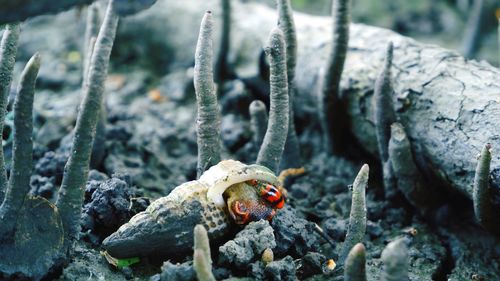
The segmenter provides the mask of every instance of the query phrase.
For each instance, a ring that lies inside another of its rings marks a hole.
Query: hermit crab
[[[129,222],[121,226],[118,230],[103,241],[103,245],[109,255],[118,258],[127,258],[141,256],[171,256],[191,250],[193,244],[193,228],[198,224],[204,225],[208,232],[210,239],[218,240],[223,238],[233,230],[236,225],[262,219],[271,219],[275,214],[276,210],[282,208],[285,200],[279,180],[272,171],[265,167],[256,164],[247,165],[235,160],[224,160],[213,166],[202,174],[198,180],[187,182],[176,187],[168,196],[157,199],[144,211],[131,218]]]

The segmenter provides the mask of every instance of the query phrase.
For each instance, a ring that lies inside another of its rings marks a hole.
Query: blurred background
[[[500,8],[500,0],[393,0],[389,1],[377,0],[352,0],[352,22],[361,23],[388,28],[401,34],[412,37],[421,42],[436,44],[443,47],[456,50],[466,57],[486,61],[493,65],[500,66],[500,32],[499,28]],[[295,10],[307,13],[319,15],[330,15],[332,0],[291,0]],[[274,0],[256,0],[272,6],[276,5]]]

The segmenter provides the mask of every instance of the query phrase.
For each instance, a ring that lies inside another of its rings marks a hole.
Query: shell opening
[[[198,181],[208,187],[207,198],[217,206],[221,208],[225,207],[225,201],[223,197],[224,191],[229,187],[235,184],[254,179],[268,182],[272,184],[279,185],[279,181],[272,171],[265,167],[255,164],[251,165],[247,165],[235,160],[225,160],[213,166],[202,174]]]

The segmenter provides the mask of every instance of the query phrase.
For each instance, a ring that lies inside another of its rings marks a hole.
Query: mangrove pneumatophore
[[[77,118],[71,155],[66,165],[56,207],[43,198],[27,196],[29,190],[32,162],[33,100],[36,79],[40,65],[40,57],[37,53],[31,58],[21,76],[14,106],[14,134],[12,170],[6,194],[0,209],[0,217],[2,221],[0,228],[0,278],[9,279],[21,276],[21,277],[38,280],[48,274],[51,270],[67,261],[74,241],[78,236],[80,229],[81,206],[89,168],[90,155],[102,100],[103,85],[107,72],[107,67],[118,19],[113,10],[113,1],[110,1],[104,21],[96,41],[89,69],[88,83],[84,83],[83,89],[84,95]],[[3,36],[9,36],[8,32]]]
[[[228,62],[228,55],[230,51],[231,17],[231,0],[221,0],[222,14],[222,26],[221,31],[222,31],[219,44],[219,48],[215,64],[214,74],[214,78],[218,85],[219,92],[222,93],[221,91],[223,82],[229,77],[231,73],[230,66]]]
[[[211,12],[207,11],[204,16],[201,24],[195,56],[194,79],[194,85],[196,94],[197,106],[198,111],[196,120],[198,151],[197,178],[207,169],[221,161],[220,120],[220,116],[213,77],[212,61],[213,59],[213,21]]]
[[[278,20],[278,27],[283,31],[286,47],[286,62],[288,86],[289,106],[289,118],[288,131],[283,154],[280,164],[280,170],[291,168],[297,168],[301,167],[300,149],[295,127],[294,116],[294,99],[295,89],[294,85],[295,77],[295,69],[297,58],[297,42],[295,26],[293,15],[293,11],[291,5],[290,0],[277,0],[277,5],[279,17]]]
[[[408,272],[408,248],[407,244],[408,242],[407,238],[399,238],[389,243],[382,252],[381,259],[383,263],[383,268],[380,280],[383,281],[409,281]]]
[[[265,134],[267,129],[268,121],[268,116],[265,104],[259,100],[255,100],[250,103],[249,109],[251,126],[252,132],[252,138],[255,147],[260,148],[264,139]]]
[[[389,160],[388,146],[391,135],[391,130],[390,125],[396,122],[396,118],[393,103],[393,98],[394,92],[392,84],[391,70],[393,55],[393,45],[391,41],[387,47],[386,55],[383,67],[380,71],[377,78],[374,89],[374,112],[375,130],[377,139],[379,155],[383,171],[383,177],[385,196],[388,199],[395,197],[396,190],[395,181],[391,164]]]
[[[366,189],[368,184],[369,174],[369,165],[363,165],[355,179],[352,188],[352,200],[348,227],[347,232],[340,256],[339,260],[341,264],[344,262],[350,251],[357,243],[361,243],[364,241],[364,237],[366,233],[367,216],[366,201]]]
[[[84,50],[83,54],[84,54],[82,70],[82,88],[86,87],[86,83],[88,83],[88,77],[90,62],[94,49],[95,43],[99,30],[99,23],[100,19],[99,14],[99,10],[96,4],[88,6],[83,49]],[[98,123],[96,128],[96,132],[92,149],[90,164],[91,168],[97,168],[102,161],[105,155],[105,139],[106,121],[107,117],[105,103],[105,98],[103,98],[102,106]]]
[[[474,178],[473,193],[473,201],[474,211],[477,221],[487,230],[499,236],[500,236],[500,228],[498,216],[495,215],[491,200],[490,177],[491,152],[492,146],[488,142],[483,148],[479,157]]]
[[[13,133],[14,137],[13,146],[12,169],[3,202],[0,207],[0,218],[2,222],[0,229],[0,241],[13,241],[13,237],[17,220],[19,216],[30,188],[30,181],[32,162],[32,153],[33,143],[32,138],[33,124],[32,120],[33,116],[33,102],[35,90],[35,83],[40,66],[40,56],[37,52],[30,60],[23,71],[19,84],[18,91],[14,104],[14,129]]]
[[[193,265],[197,277],[199,281],[214,281],[216,280],[212,272],[212,263],[211,254],[208,235],[206,229],[200,224],[195,226],[194,231],[194,242]]]
[[[340,154],[345,142],[345,133],[343,129],[345,126],[346,118],[342,104],[340,93],[340,85],[341,77],[348,48],[349,36],[350,12],[350,0],[334,0],[332,7],[333,30],[332,39],[332,45],[327,64],[322,86],[322,91],[319,95],[318,110],[320,123],[322,131],[324,151],[328,153]]]
[[[270,65],[270,103],[269,118],[266,133],[261,147],[258,154],[257,160],[257,164],[265,166],[277,173],[284,148],[288,132],[289,116],[288,82],[287,78],[286,59],[286,51],[283,31],[279,28],[275,28],[271,31],[265,51],[269,59]]]
[[[20,30],[20,23],[14,23],[12,24],[7,24],[3,35],[0,47],[0,131],[3,131],[4,125],[4,121],[6,113],[8,96],[9,95],[12,79],[14,65],[16,56]],[[3,199],[7,185],[7,174],[5,164],[3,149],[0,149],[0,201]]]
[[[72,243],[77,237],[80,230],[80,217],[83,200],[84,191],[89,171],[89,164],[96,130],[101,114],[104,91],[104,84],[108,71],[109,60],[116,32],[119,17],[114,12],[114,1],[110,1],[98,35],[95,44],[91,59],[88,75],[88,82],[82,87],[83,95],[82,105],[78,114],[73,143],[72,153],[66,164],[62,182],[56,204],[59,210],[63,223],[65,229],[66,243]]]
[[[403,126],[399,123],[395,123],[391,125],[391,136],[388,147],[389,157],[393,173],[396,180],[398,189],[412,205],[418,208],[420,213],[424,215],[436,207],[439,201],[439,195],[432,185],[428,184],[417,167],[414,160],[411,148],[411,144],[406,134]]]
[[[366,251],[365,247],[362,243],[358,243],[351,249],[345,261],[344,268],[344,281],[367,281],[366,272]]]

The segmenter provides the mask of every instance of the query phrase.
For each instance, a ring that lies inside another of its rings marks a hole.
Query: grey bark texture
[[[274,28],[270,34],[267,46],[265,50],[269,60],[270,68],[270,102],[269,117],[267,129],[262,145],[258,153],[257,160],[257,164],[267,167],[275,173],[278,173],[280,162],[284,148],[288,131],[289,115],[288,83],[286,71],[286,49],[283,32],[278,28]]]
[[[71,154],[66,164],[62,182],[58,195],[56,204],[60,213],[65,232],[65,243],[67,247],[77,238],[80,228],[80,217],[83,200],[84,191],[88,175],[90,158],[98,121],[99,121],[104,92],[104,83],[107,76],[109,60],[113,44],[118,23],[118,16],[113,13],[113,1],[110,1],[97,38],[95,44],[90,64],[88,76],[88,82],[83,88],[83,98],[74,131],[74,139]]]
[[[0,0],[0,24],[26,20],[28,18],[46,14],[54,14],[71,8],[75,6],[82,6],[90,4],[97,0],[56,0],[58,1],[50,0]],[[115,0],[115,12],[120,16],[128,16],[139,12],[152,6],[158,0]]]
[[[374,85],[378,70],[382,67],[386,48],[389,41],[394,43],[393,75],[394,101],[398,121],[402,123],[411,142],[417,166],[428,177],[433,178],[433,185],[451,187],[472,199],[472,189],[477,156],[485,143],[490,142],[493,147],[500,147],[500,70],[486,63],[463,59],[458,53],[433,45],[424,44],[386,29],[359,24],[351,24],[349,46],[341,82],[342,95],[345,96],[349,125],[344,133],[352,135],[359,148],[378,158],[378,153],[372,102]],[[153,38],[165,38],[161,43],[164,50],[172,50],[164,56],[176,58],[175,65],[189,67],[192,61],[196,40],[197,23],[205,10],[217,7],[219,0],[202,0],[168,1],[158,1],[156,8],[146,11],[123,22],[120,30],[123,35],[137,34],[137,26],[141,27],[141,33]],[[297,31],[298,53],[295,84],[297,89],[295,114],[297,118],[313,118],[317,115],[318,85],[322,76],[321,69],[330,52],[332,31],[330,18],[294,13]],[[238,57],[233,66],[239,76],[257,75],[259,54],[267,39],[268,30],[275,26],[277,11],[259,4],[234,2],[233,13],[234,20],[231,44],[231,57]],[[491,163],[491,189],[493,194],[500,194],[500,154],[494,154]],[[152,42],[145,37],[143,48]],[[156,60],[168,60],[159,56]]]
[[[220,122],[220,116],[213,77],[213,23],[212,14],[209,10],[202,19],[195,55],[194,78],[194,85],[196,94],[197,106],[197,136],[198,152],[197,175],[198,179],[202,175],[205,170],[218,163],[221,159]]]
[[[30,60],[27,64],[21,76],[17,93],[14,104],[14,123],[12,157],[12,169],[4,199],[0,207],[0,221],[2,221],[0,228],[0,240],[12,236],[20,212],[30,189],[30,180],[32,167],[33,143],[32,135],[33,131],[33,104],[35,89],[35,84],[40,66],[40,56],[37,52]]]
[[[0,24],[18,21],[22,21],[30,17],[50,13],[56,13],[78,5],[83,5],[91,3],[96,0],[60,0],[56,1],[50,0],[0,0]]]
[[[340,264],[344,262],[352,248],[357,244],[363,242],[366,231],[367,218],[366,199],[366,189],[368,184],[369,174],[369,166],[365,163],[360,170],[354,181],[352,189],[352,198],[349,223],[345,240],[342,249],[339,260]]]
[[[0,46],[0,132],[3,132],[4,125],[4,121],[6,113],[8,98],[10,91],[15,61],[17,52],[18,42],[20,31],[20,24],[16,23],[7,25],[3,34]],[[0,203],[3,199],[7,186],[7,175],[5,165],[5,161],[3,151],[3,147],[0,151]]]
[[[290,0],[277,0],[278,18],[278,26],[283,32],[286,45],[286,61],[288,85],[289,105],[289,120],[288,131],[283,154],[280,165],[280,170],[291,168],[297,168],[301,167],[300,149],[295,127],[293,106],[294,102],[294,89],[295,70],[297,58],[297,42],[295,24],[293,16],[293,11],[291,5]]]

